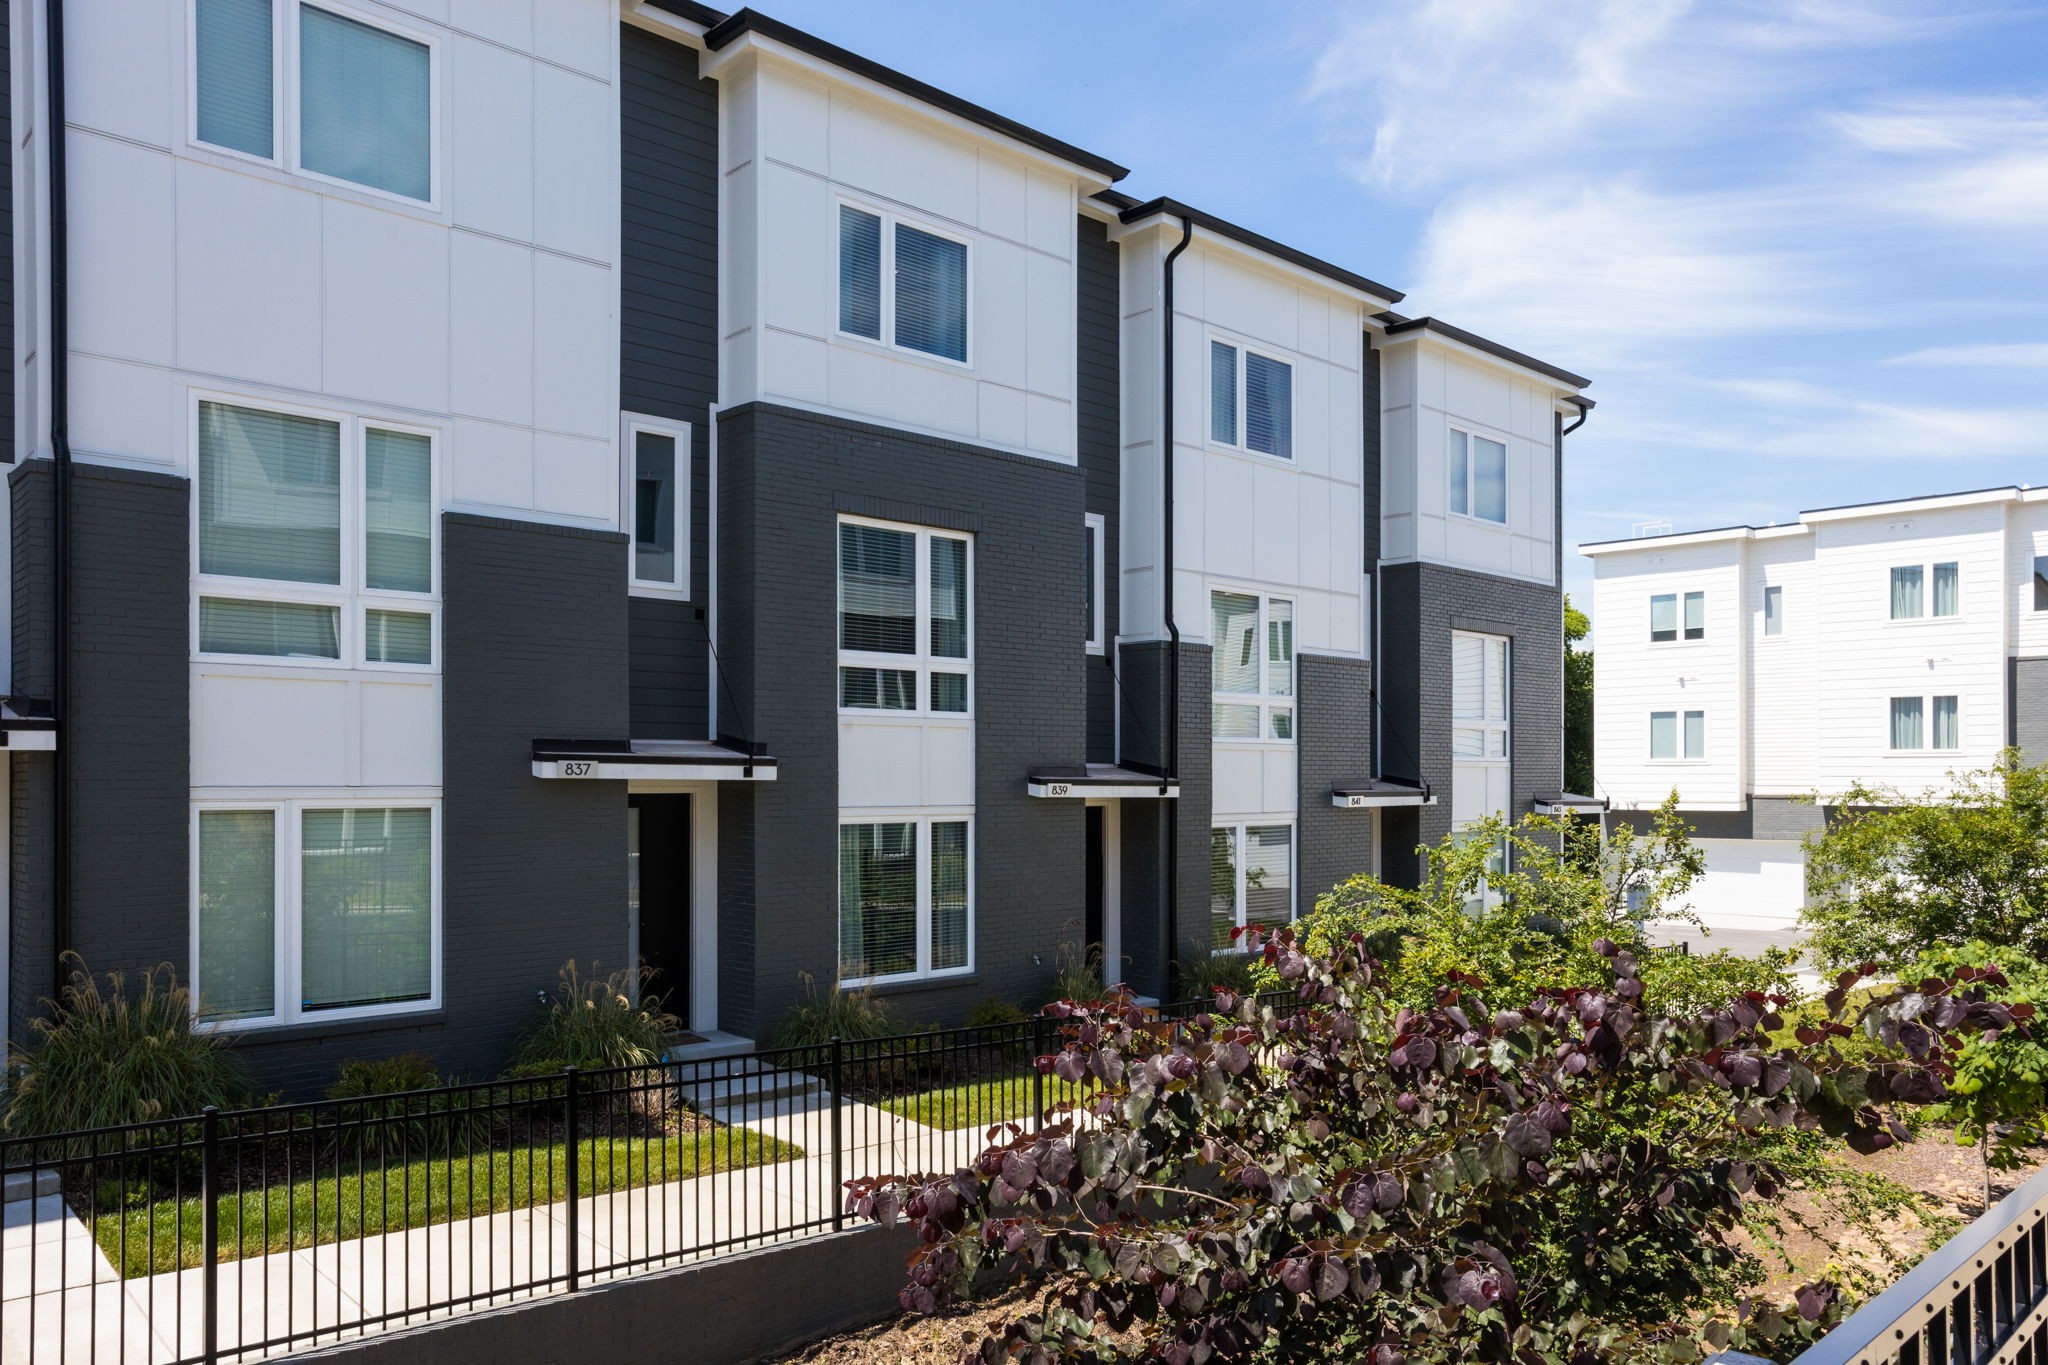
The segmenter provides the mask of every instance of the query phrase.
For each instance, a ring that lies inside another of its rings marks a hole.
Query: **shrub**
[[[994,1028],[1015,1025],[1025,1022],[1029,1016],[1025,1010],[1011,1001],[998,997],[991,997],[978,1002],[968,1012],[965,1023],[969,1028]]]
[[[1953,1124],[1956,1143],[1977,1147],[1983,1165],[1985,1208],[1990,1208],[1992,1170],[2015,1170],[2030,1164],[2032,1149],[2048,1129],[2048,1090],[2048,1049],[2024,1029],[1970,1039],[1958,1055],[1948,1097],[1925,1111],[1930,1122]],[[2012,950],[1976,942],[1933,949],[1910,966],[1902,977],[1907,984],[1990,972],[2005,983],[1988,991],[1990,997],[2010,1006],[2037,1008],[2048,1001],[2048,966]]]
[[[1174,1003],[1186,1001],[1208,1001],[1218,989],[1245,993],[1254,987],[1253,961],[1246,953],[1228,952],[1193,957],[1174,962]]]
[[[1108,993],[1103,968],[1103,950],[1101,944],[1079,945],[1062,941],[1057,950],[1055,973],[1047,1000],[1093,1001],[1103,999]]]
[[[376,1059],[356,1059],[342,1063],[326,1098],[340,1102],[334,1112],[336,1146],[358,1156],[396,1159],[465,1150],[488,1135],[493,1122],[486,1095],[444,1089],[459,1082],[442,1078],[433,1059],[415,1051]]]
[[[325,1092],[329,1099],[343,1100],[386,1096],[404,1092],[437,1088],[444,1084],[433,1058],[417,1052],[409,1052],[376,1059],[354,1059],[343,1062],[338,1069],[336,1081]]]
[[[1872,999],[1854,1021],[1890,1051],[1869,1063],[1844,1058],[1850,980],[1829,993],[1829,1017],[1786,1049],[1770,1045],[1779,1001],[1751,993],[1701,1016],[1649,1012],[1635,955],[1607,942],[1603,982],[1488,1000],[1467,976],[1449,982],[1420,1010],[1402,1004],[1354,944],[1329,957],[1305,955],[1288,929],[1248,937],[1307,1004],[1281,1011],[1226,999],[1212,1015],[1164,1030],[1126,1003],[1097,1008],[1054,1005],[1065,1047],[1040,1063],[1054,1076],[1097,1084],[1084,1115],[997,1142],[970,1167],[945,1176],[873,1177],[847,1182],[854,1209],[886,1225],[907,1216],[920,1235],[901,1302],[926,1313],[1008,1278],[1032,1287],[1025,1306],[995,1319],[978,1359],[1113,1360],[1138,1337],[1148,1358],[1182,1361],[1514,1361],[1521,1365],[1695,1359],[1709,1351],[1814,1337],[1843,1307],[1832,1283],[1806,1285],[1789,1305],[1758,1304],[1762,1253],[1745,1228],[1792,1190],[1792,1175],[1774,1156],[1783,1135],[1815,1133],[1868,1152],[1907,1137],[1892,1109],[1942,1098],[1945,1069],[1971,1036],[2024,1027],[2024,1013],[1986,998],[2002,977],[1929,983]],[[1639,1134],[1617,1142],[1617,1121]]]
[[[76,954],[65,954],[72,973],[59,1001],[43,1001],[49,1013],[30,1024],[36,1038],[30,1050],[15,1052],[11,1062],[14,1078],[2,1128],[14,1135],[35,1135],[195,1115],[204,1107],[234,1108],[248,1103],[253,1093],[245,1066],[227,1049],[231,1035],[195,1026],[193,999],[168,962],[140,975],[140,990],[131,996],[123,972],[107,973],[103,990]]]
[[[571,1065],[586,1069],[651,1066],[659,1062],[680,1022],[652,994],[633,999],[634,974],[622,970],[604,978],[583,976],[573,959],[561,968],[559,983],[543,1012],[519,1040],[511,1061],[515,1069],[545,1062],[557,1069]],[[655,974],[644,967],[639,974],[639,985],[644,986]]]
[[[903,1031],[891,1008],[866,985],[848,991],[834,981],[821,996],[814,977],[808,973],[801,974],[808,994],[769,1031],[765,1044],[771,1049],[789,1049],[824,1046],[835,1036],[850,1041],[884,1038]]]

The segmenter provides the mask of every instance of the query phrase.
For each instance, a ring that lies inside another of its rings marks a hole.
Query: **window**
[[[1675,594],[1659,594],[1651,597],[1651,625],[1650,638],[1652,642],[1669,642],[1677,640],[1677,598]]]
[[[1959,698],[1954,695],[1938,695],[1930,698],[1916,696],[1894,697],[1889,700],[1889,749],[1899,752],[1925,749],[1952,750],[1960,749]],[[1931,712],[1931,728],[1925,723]]]
[[[1507,521],[1507,477],[1506,448],[1504,443],[1453,428],[1450,432],[1447,462],[1449,481],[1448,507],[1450,513],[1504,525]]]
[[[1452,748],[1454,759],[1507,759],[1509,755],[1509,641],[1505,637],[1454,632],[1452,636]]]
[[[195,812],[194,962],[199,1012],[210,1021],[241,1024],[278,1023],[379,1014],[434,1007],[439,995],[438,811],[433,803],[357,806],[308,799],[232,808],[202,807]]]
[[[840,975],[845,982],[884,981],[943,975],[971,970],[973,958],[971,822],[963,818],[907,818],[840,825]]]
[[[1769,638],[1783,635],[1784,620],[1783,615],[1783,589],[1781,585],[1766,585],[1763,593],[1764,615],[1764,634]]]
[[[1702,640],[1705,634],[1704,617],[1704,592],[1689,592],[1684,595],[1684,619],[1683,638],[1688,641]]]
[[[1105,595],[1105,555],[1106,519],[1103,514],[1089,513],[1084,516],[1084,615],[1086,651],[1091,654],[1103,654],[1106,646]]]
[[[968,358],[968,246],[966,241],[898,220],[891,216],[841,203],[839,210],[839,329],[842,333],[965,364]]]
[[[882,523],[842,521],[839,526],[839,651],[840,707],[850,710],[965,716],[970,710],[970,544],[964,536]]]
[[[1652,712],[1650,719],[1650,757],[1654,760],[1699,760],[1705,758],[1705,716],[1703,711],[1693,710],[1681,712],[1671,711]]]
[[[354,419],[341,419],[202,400],[197,405],[197,648],[200,653],[356,665],[430,667],[435,664],[437,510],[432,435]]]
[[[1960,614],[1959,589],[1959,563],[1942,562],[1927,566],[1918,565],[1896,566],[1890,570],[1889,615],[1892,620],[1920,619],[1924,617],[1954,617]],[[1925,589],[1931,576],[1932,599],[1930,612]]]
[[[1220,340],[1210,341],[1210,438],[1213,443],[1283,458],[1292,459],[1292,365],[1285,361]]]
[[[192,35],[194,103],[192,135],[197,142],[315,175],[420,202],[434,202],[434,48],[430,43],[321,5],[273,0],[194,0]]]
[[[1277,926],[1294,920],[1293,879],[1293,826],[1285,825],[1228,825],[1212,829],[1211,906],[1213,952],[1242,951],[1233,935],[1235,930],[1252,925]]]
[[[626,483],[622,521],[632,535],[630,581],[634,588],[665,590],[674,595],[687,596],[690,586],[690,496],[691,430],[688,424],[630,415],[623,422]]]
[[[1293,741],[1294,603],[1289,599],[1235,591],[1212,590],[1212,732],[1215,738]]]
[[[2033,561],[2033,610],[2037,612],[2048,611],[2048,556],[2036,556]]]

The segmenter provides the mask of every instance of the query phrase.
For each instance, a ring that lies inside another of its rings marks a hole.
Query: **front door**
[[[629,797],[629,947],[644,968],[642,992],[660,997],[668,1011],[687,1022],[690,1014],[690,914],[692,815],[690,795],[634,795]]]
[[[1104,824],[1105,808],[1098,805],[1085,806],[1085,876],[1086,886],[1084,943],[1091,952],[1104,946]],[[1104,972],[1109,973],[1114,965],[1104,962]]]

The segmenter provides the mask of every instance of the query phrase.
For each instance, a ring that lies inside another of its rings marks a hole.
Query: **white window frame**
[[[267,158],[201,140],[198,130],[197,0],[186,0],[186,91],[187,143],[211,154],[270,167],[307,180],[396,203],[440,212],[443,200],[444,138],[443,93],[445,86],[443,45],[438,33],[392,20],[385,12],[369,10],[347,0],[273,0],[272,89],[272,156]],[[429,59],[429,198],[424,200],[305,168],[301,162],[300,12],[307,5],[427,47]]]
[[[2030,596],[2033,604],[2030,609],[2030,613],[2048,613],[2048,602],[2043,602],[2040,590],[2043,577],[2042,565],[2048,564],[2048,553],[2036,553],[2029,556],[2029,572],[2025,590]]]
[[[963,371],[973,369],[975,356],[975,241],[966,232],[844,194],[835,196],[835,207],[830,219],[830,255],[834,288],[829,302],[833,317],[833,336],[837,340],[892,355]],[[960,360],[896,343],[895,227],[899,222],[921,232],[962,245],[965,250],[964,328],[966,356]],[[880,219],[879,310],[880,339],[842,330],[839,323],[839,306],[843,288],[839,219],[839,207],[848,207]]]
[[[189,638],[192,660],[250,666],[437,675],[442,671],[442,527],[444,447],[440,428],[223,392],[190,389],[187,418],[191,508],[188,552],[190,565]],[[202,405],[209,403],[338,423],[340,427],[340,584],[326,585],[201,573],[201,496],[200,423]],[[429,535],[430,591],[424,595],[366,586],[367,481],[366,432],[372,429],[425,437],[429,442]],[[200,606],[202,598],[338,607],[337,659],[209,652],[201,649]],[[427,664],[367,660],[366,613],[374,609],[430,616],[431,661]]]
[[[1216,744],[1252,747],[1295,746],[1299,736],[1299,709],[1301,599],[1297,594],[1272,592],[1255,586],[1210,580],[1210,616],[1213,624],[1213,597],[1217,592],[1255,597],[1259,603],[1255,637],[1259,664],[1259,691],[1233,694],[1214,690],[1214,676],[1212,670],[1212,741]],[[1294,685],[1284,694],[1271,691],[1270,660],[1267,650],[1271,603],[1284,600],[1294,609],[1290,674]],[[1218,705],[1256,706],[1259,711],[1259,737],[1215,735],[1213,717]],[[1275,711],[1287,712],[1290,736],[1283,738],[1273,735],[1273,718]],[[1210,641],[1212,650],[1220,646],[1218,641]]]
[[[1487,764],[1506,766],[1512,763],[1514,641],[1512,637],[1486,632],[1453,630],[1452,639],[1469,638],[1481,642],[1482,674],[1479,687],[1483,708],[1488,689],[1485,672],[1491,670],[1495,656],[1492,645],[1500,643],[1501,692],[1503,699],[1503,716],[1497,720],[1481,716],[1459,716],[1453,694],[1451,724],[1453,732],[1464,729],[1481,731],[1481,752],[1476,755],[1457,755],[1453,744],[1453,760],[1456,765]],[[1501,754],[1492,753],[1495,735],[1500,737]]]
[[[1785,638],[1788,633],[1785,628],[1786,597],[1783,584],[1762,584],[1762,595],[1760,605],[1760,617],[1759,638],[1763,640],[1779,640]],[[1772,593],[1777,593],[1778,607],[1778,628],[1775,632],[1771,630],[1771,619],[1770,602]]]
[[[1481,527],[1506,528],[1512,523],[1512,441],[1504,434],[1483,430],[1470,423],[1459,422],[1446,425],[1445,475],[1446,515]],[[1476,514],[1476,476],[1472,443],[1476,437],[1501,446],[1503,450],[1503,518],[1498,521]],[[1450,487],[1451,457],[1448,449],[1449,439],[1456,434],[1466,436],[1465,459],[1467,510],[1460,511],[1450,507]]]
[[[1652,648],[1668,648],[1680,645],[1699,645],[1707,642],[1706,613],[1706,589],[1677,589],[1650,594],[1650,637],[1648,642]],[[1655,602],[1666,597],[1672,599],[1674,606],[1674,634],[1671,640],[1658,640],[1654,638],[1655,624]],[[1694,639],[1687,636],[1686,607],[1689,599],[1701,599],[1701,620],[1700,635]]]
[[[635,413],[624,413],[621,420],[620,451],[620,526],[627,532],[629,592],[635,596],[689,601],[691,595],[692,539],[693,432],[691,423]],[[674,581],[642,579],[637,572],[637,536],[635,487],[637,472],[637,434],[643,432],[669,437],[676,442],[675,552],[677,569]]]
[[[1299,829],[1296,818],[1255,816],[1212,824],[1211,831],[1226,829],[1232,831],[1235,886],[1234,923],[1240,930],[1247,925],[1246,864],[1245,849],[1248,829],[1286,827],[1289,831],[1289,886],[1288,923],[1295,923],[1299,917],[1300,894]],[[1211,947],[1211,956],[1244,955],[1248,950],[1240,939],[1229,947]],[[1207,926],[1213,931],[1213,912]]]
[[[1087,551],[1092,569],[1092,599],[1089,605],[1091,630],[1085,640],[1085,652],[1090,655],[1105,654],[1107,631],[1105,602],[1106,598],[1104,578],[1106,567],[1106,515],[1099,513],[1086,513],[1084,519],[1088,542]]]
[[[977,845],[973,810],[924,808],[841,810],[835,832],[834,858],[837,867],[839,831],[851,826],[909,823],[915,826],[916,902],[916,971],[864,977],[839,976],[841,986],[849,988],[919,981],[939,981],[973,974],[976,969]],[[933,894],[931,856],[933,825],[940,823],[965,824],[967,840],[966,960],[963,967],[932,969]],[[844,969],[843,946],[835,929],[836,956],[835,975]],[[839,925],[839,894],[844,894],[835,870],[834,923]]]
[[[1925,754],[1959,754],[1966,746],[1965,723],[1960,693],[1900,694],[1887,694],[1884,699],[1883,726],[1880,749],[1886,756],[1907,757]],[[1894,748],[1891,743],[1891,706],[1894,701],[1916,699],[1920,701],[1923,743],[1915,748]],[[1957,742],[1953,747],[1937,747],[1935,743],[1935,702],[1945,698],[1955,700]]]
[[[201,1021],[204,1029],[236,1032],[434,1012],[443,1007],[443,827],[440,795],[422,796],[416,790],[367,789],[243,800],[217,794],[192,801],[189,821],[188,978],[195,1009],[204,999],[200,937],[200,814],[205,811],[272,812],[273,821],[274,931],[273,954],[273,1014],[265,1017]],[[431,867],[430,994],[426,1000],[311,1011],[302,1008],[301,948],[302,944],[303,814],[310,810],[360,810],[364,809],[427,809],[430,813]]]
[[[1967,614],[1962,589],[1962,561],[1958,558],[1893,564],[1888,566],[1883,580],[1884,588],[1885,622],[1889,625],[1905,626],[1962,620]],[[1919,568],[1921,572],[1922,612],[1917,616],[1900,617],[1891,615],[1892,574],[1895,570]],[[1944,565],[1953,565],[1956,571],[1956,610],[1950,614],[1935,614],[1935,568]]]
[[[1211,329],[1202,353],[1204,397],[1210,399],[1202,417],[1207,446],[1289,466],[1298,466],[1294,456],[1299,364],[1295,358],[1266,347],[1251,344],[1235,336]],[[1256,450],[1246,445],[1247,407],[1247,354],[1255,354],[1288,368],[1289,439],[1287,453],[1277,454]],[[1226,345],[1239,353],[1235,369],[1236,395],[1234,440],[1221,442],[1215,436],[1213,418],[1213,366],[1211,345]]]
[[[835,585],[835,647],[843,618],[844,598],[838,526],[863,525],[914,535],[916,587],[915,653],[903,654],[836,649],[832,683],[839,716],[862,719],[904,718],[944,722],[971,722],[975,711],[976,589],[975,536],[968,532],[844,514],[835,519],[832,545]],[[931,540],[936,537],[965,543],[966,657],[960,658],[931,655]],[[907,709],[849,707],[837,704],[842,695],[839,669],[847,667],[879,668],[916,673],[916,706]],[[930,703],[932,673],[965,675],[966,681],[966,709],[959,711],[932,710]]]
[[[1650,720],[1647,762],[1658,765],[1703,764],[1707,762],[1708,734],[1710,719],[1707,708],[1680,706],[1670,708],[1658,708],[1649,713]],[[1675,726],[1675,753],[1669,757],[1656,757],[1654,746],[1654,722],[1656,715],[1673,715]],[[1702,743],[1700,755],[1686,754],[1686,717],[1697,715],[1700,719]]]

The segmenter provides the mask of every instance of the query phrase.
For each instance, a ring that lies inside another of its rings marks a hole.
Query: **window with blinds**
[[[971,830],[965,818],[933,817],[845,823],[840,826],[840,977],[847,984],[938,976],[970,970],[973,962]]]
[[[842,203],[839,207],[838,282],[838,330],[845,334],[964,364],[969,358],[969,245],[964,239],[901,220],[895,216]]]
[[[839,692],[841,709],[965,717],[971,708],[971,560],[969,539],[962,535],[873,522],[842,520],[839,526]]]
[[[439,897],[436,811],[431,804],[361,807],[293,799],[245,809],[200,808],[196,814],[196,987],[203,1018],[241,1024],[297,1022],[315,1017],[357,1017],[433,1006],[438,1000]]]
[[[1083,612],[1085,650],[1092,654],[1103,654],[1106,649],[1105,592],[1106,519],[1103,514],[1089,513],[1084,516],[1083,567],[1084,571]]]
[[[1292,741],[1294,666],[1294,604],[1291,599],[1230,590],[1211,590],[1212,693],[1212,735],[1224,739]]]
[[[1509,682],[1509,642],[1505,637],[1456,632],[1451,636],[1452,666],[1452,751],[1455,760],[1507,761],[1510,751]]]
[[[1210,442],[1282,458],[1292,459],[1292,363],[1229,342],[1212,339],[1210,345]]]
[[[275,160],[275,0],[198,0],[194,7],[195,131],[198,141],[266,160]]]
[[[1211,949],[1217,953],[1242,950],[1238,931],[1253,925],[1273,927],[1295,919],[1293,877],[1294,827],[1286,824],[1236,824],[1212,828],[1211,885]]]
[[[432,435],[370,423],[203,400],[198,406],[195,497],[199,556],[198,649],[202,654],[387,667],[431,667],[435,664],[437,506]]]

